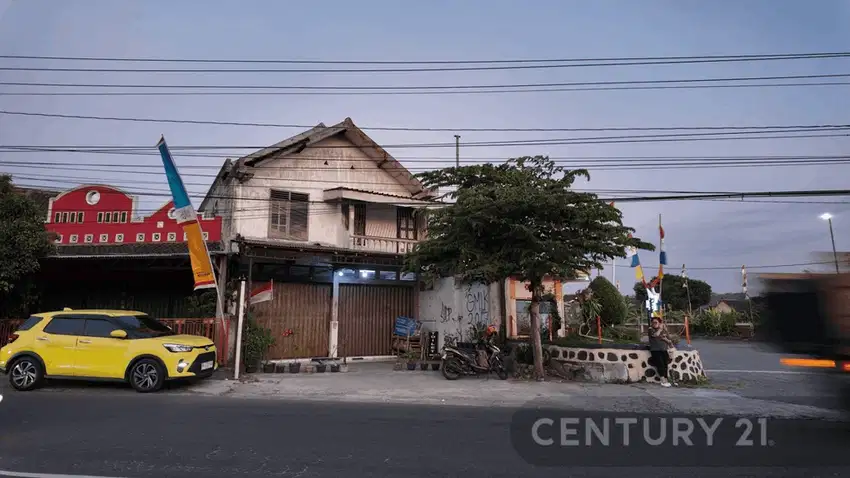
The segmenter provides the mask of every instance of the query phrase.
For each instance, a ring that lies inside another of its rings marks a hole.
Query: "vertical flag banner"
[[[688,278],[687,276],[685,264],[683,264],[682,269],[682,273],[681,273],[683,281],[683,288],[688,288]]]
[[[189,198],[184,184],[163,136],[156,146],[161,155],[170,189],[172,194],[175,211],[174,216],[178,223],[181,224],[186,235],[195,284],[194,290],[216,288],[216,281],[211,260],[196,213]]]
[[[630,267],[635,269],[636,278],[637,280],[645,283],[645,280],[641,264],[640,263],[636,247],[629,247],[627,250],[627,257],[630,262]]]
[[[665,248],[665,235],[664,230],[661,223],[661,217],[659,214],[659,227],[660,241],[660,245],[659,252],[660,250],[659,265],[659,278],[663,277],[663,266],[667,265],[667,256]]]
[[[742,265],[741,271],[742,277],[742,290],[746,298],[749,298],[748,292],[747,273],[745,265]]]

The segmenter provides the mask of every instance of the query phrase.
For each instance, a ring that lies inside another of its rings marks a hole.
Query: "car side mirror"
[[[116,329],[118,330],[113,330],[109,335],[113,338],[122,339],[126,339],[128,335],[126,331],[124,330]]]

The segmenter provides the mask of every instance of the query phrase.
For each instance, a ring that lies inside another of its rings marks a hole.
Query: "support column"
[[[339,318],[339,301],[340,279],[335,269],[333,272],[332,298],[331,311],[331,320],[329,330],[329,357],[335,358],[338,357],[338,340]]]

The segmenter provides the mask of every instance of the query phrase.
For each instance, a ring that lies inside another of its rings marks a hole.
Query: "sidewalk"
[[[708,388],[663,388],[655,384],[613,385],[584,383],[556,380],[540,382],[477,377],[464,377],[455,381],[446,380],[439,371],[393,371],[390,363],[360,363],[350,365],[347,373],[297,374],[249,374],[244,381],[224,380],[207,380],[187,389],[183,393],[250,399],[296,400],[491,407],[551,407],[606,411],[662,413],[713,413],[786,417],[836,418],[837,412],[821,408],[742,397],[733,392]]]

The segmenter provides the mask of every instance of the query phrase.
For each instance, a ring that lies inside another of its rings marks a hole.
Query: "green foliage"
[[[652,245],[631,236],[634,230],[623,225],[621,212],[593,194],[573,191],[572,186],[578,178],[590,179],[587,170],[567,170],[543,156],[509,159],[502,165],[487,164],[448,168],[419,174],[426,188],[451,190],[445,195],[455,202],[428,213],[428,237],[405,257],[406,270],[421,273],[425,278],[453,276],[465,283],[491,283],[511,278],[528,283],[533,302],[542,299],[544,278],[571,279],[579,273],[601,268],[614,257],[625,257],[627,246],[653,250]],[[532,344],[535,352],[535,373],[541,381],[544,377],[540,339],[540,315],[536,310],[531,314]]]
[[[741,321],[741,314],[737,312],[721,312],[709,309],[698,314],[691,323],[691,333],[709,336],[732,336],[737,335],[735,324]]]
[[[688,288],[690,289],[690,304],[692,309],[696,309],[710,302],[712,293],[711,286],[707,283],[700,280],[689,278],[687,280],[688,287],[684,288],[685,278],[680,275],[672,274],[664,274],[661,286],[662,300],[666,306],[673,309],[686,311],[688,310]],[[647,300],[647,296],[646,291],[642,283],[636,282],[633,288],[635,293],[635,297],[643,303]],[[652,280],[656,280],[654,276]]]
[[[552,322],[552,327],[554,331],[560,330],[563,319],[561,316],[557,300],[558,298],[552,293],[546,293],[541,299],[545,302],[549,302],[549,312]]]
[[[217,305],[217,292],[214,290],[206,290],[195,294],[188,298],[188,313],[191,318],[206,318],[215,317]]]
[[[249,315],[245,320],[243,337],[244,349],[244,364],[255,364],[265,358],[269,349],[274,345],[275,340],[269,329],[262,327]]]
[[[583,321],[587,323],[591,322],[595,324],[595,318],[601,314],[602,307],[599,301],[595,297],[591,297],[581,303],[581,312]]]
[[[44,226],[44,214],[36,201],[17,192],[13,189],[10,175],[0,175],[0,318],[26,314],[28,307],[37,300],[35,276],[40,267],[39,261],[52,252],[54,246],[50,241]]]
[[[618,325],[624,323],[628,312],[626,301],[613,284],[604,277],[598,275],[589,285],[593,293],[593,297],[599,304],[601,309],[599,313],[603,326]]]
[[[448,168],[420,174],[420,178],[427,188],[454,188],[447,196],[455,200],[453,204],[430,211],[428,219],[428,237],[405,259],[408,270],[441,277],[456,276],[463,282],[491,283],[509,277],[528,282],[535,288],[542,286],[544,277],[573,278],[577,272],[601,268],[613,257],[625,257],[625,248],[631,246],[653,250],[652,245],[628,236],[635,231],[623,225],[620,211],[589,193],[577,192],[570,189],[577,178],[589,176],[586,170],[568,170],[558,166],[546,156],[514,158],[501,165],[488,164]]]

